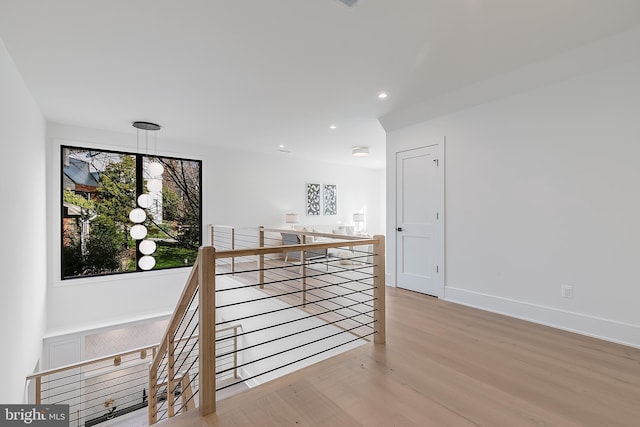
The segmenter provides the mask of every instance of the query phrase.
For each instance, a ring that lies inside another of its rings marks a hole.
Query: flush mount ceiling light
[[[328,127],[333,130],[337,128],[335,124],[334,126],[333,124]]]
[[[364,146],[356,146],[352,148],[352,155],[358,157],[368,156],[369,152],[369,148]]]
[[[388,96],[386,92],[382,92],[378,94],[378,98],[380,99],[384,99]]]

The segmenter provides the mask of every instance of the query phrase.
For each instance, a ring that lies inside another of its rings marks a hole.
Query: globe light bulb
[[[147,232],[147,228],[143,225],[139,224],[135,224],[130,230],[130,234],[133,239],[138,240],[144,239],[145,236],[146,238]]]
[[[160,192],[162,189],[162,181],[158,179],[149,179],[147,182],[147,189],[151,192]]]
[[[135,223],[142,223],[146,218],[146,214],[144,210],[140,208],[135,208],[129,213],[129,217],[132,222]]]
[[[140,195],[137,200],[138,205],[142,208],[149,208],[152,204],[152,197],[148,194],[144,194]]]
[[[164,171],[164,168],[162,164],[156,161],[152,162],[147,165],[147,170],[150,176],[153,177],[158,177],[162,175]]]
[[[144,255],[150,255],[155,252],[155,251],[157,247],[155,242],[151,240],[142,240],[144,241],[140,242],[139,248],[140,252]]]
[[[143,270],[148,271],[146,270],[150,270],[155,266],[156,262],[155,258],[151,256],[147,255],[146,255],[142,257],[141,257],[138,263],[139,267]]]

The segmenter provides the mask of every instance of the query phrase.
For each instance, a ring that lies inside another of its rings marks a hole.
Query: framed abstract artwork
[[[337,215],[337,186],[332,184],[325,184],[323,189],[324,203],[324,215]]]
[[[321,194],[320,196],[321,189],[320,184],[308,183],[306,185],[306,215],[310,216],[317,215],[321,215]]]

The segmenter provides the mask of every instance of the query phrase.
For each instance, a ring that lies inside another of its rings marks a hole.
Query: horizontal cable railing
[[[374,338],[375,342],[384,342],[383,300],[380,291],[384,275],[384,237],[379,236],[369,239],[358,237],[280,229],[257,228],[242,228],[211,226],[210,231],[211,241],[216,250],[216,292],[217,328],[223,327],[229,323],[240,324],[244,327],[239,335],[238,363],[239,379],[218,385],[218,391],[245,382],[260,383],[297,368]]]
[[[384,236],[365,238],[277,229],[210,226],[211,246],[200,248],[199,255],[149,371],[149,387],[151,395],[162,395],[164,400],[154,399],[149,400],[149,425],[196,406],[204,416],[216,411],[216,392],[228,392],[256,385],[370,340],[383,344],[385,339],[384,312]]]
[[[26,380],[34,382],[35,394],[33,404],[70,404],[69,425],[90,427],[106,421],[147,407],[150,399],[154,400],[162,413],[166,413],[169,387],[165,376],[159,380],[156,390],[150,390],[149,381],[149,366],[160,344],[151,345],[56,368],[30,375]],[[198,390],[197,376],[191,378],[198,352],[198,335],[176,337],[178,356],[174,365],[174,412],[178,413],[195,407],[196,402],[193,390]],[[230,370],[230,377],[237,377],[237,359],[234,355],[237,351],[238,324],[216,330],[216,352],[232,354],[229,358],[217,360],[216,372]],[[185,353],[185,349],[193,350]]]
[[[26,380],[35,382],[35,404],[70,404],[69,426],[92,426],[121,415],[146,407],[148,403],[148,367],[158,345],[152,345],[56,368],[30,375]]]
[[[202,336],[201,329],[201,300],[200,284],[202,273],[207,270],[207,263],[203,263],[203,249],[201,248],[198,256],[176,308],[171,318],[156,355],[149,369],[148,378],[150,392],[154,396],[158,396],[149,402],[149,421],[150,425],[181,412],[195,408],[198,400],[203,397],[199,390],[202,383],[199,372],[210,372],[215,370],[215,366],[208,366],[203,370],[200,364],[202,360],[200,355],[204,337],[205,349],[208,341],[214,342],[214,328],[206,332],[213,336]],[[210,265],[213,259],[209,259]]]
[[[257,228],[211,227],[212,247],[202,247],[162,341],[158,344],[107,356],[31,375],[28,379],[35,382],[36,404],[70,404],[70,426],[91,426],[148,406],[150,424],[197,407],[204,415],[215,411],[216,393],[255,385],[369,340],[384,343],[384,237],[364,238],[289,230]]]

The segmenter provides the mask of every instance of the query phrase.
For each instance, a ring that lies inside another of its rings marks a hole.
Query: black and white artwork
[[[321,215],[321,200],[320,191],[321,189],[320,184],[306,183],[306,215]]]
[[[337,215],[337,186],[330,184],[325,184],[323,189],[324,195],[324,215]]]

